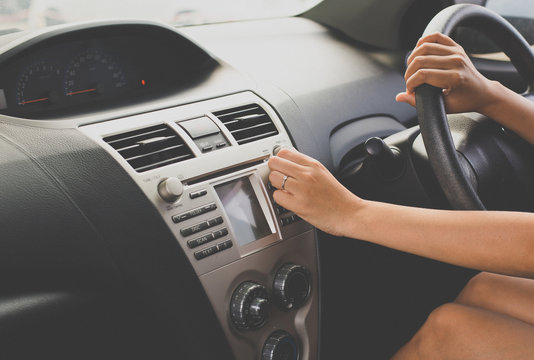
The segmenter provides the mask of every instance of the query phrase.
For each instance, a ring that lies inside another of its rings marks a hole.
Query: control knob
[[[290,334],[286,332],[281,330],[277,330],[269,336],[264,345],[262,352],[262,360],[298,360],[299,356],[299,352],[297,344],[294,338]]]
[[[182,182],[178,179],[174,177],[170,177],[163,180],[158,184],[158,192],[161,198],[165,201],[172,203],[176,201],[182,195],[183,191],[183,186]]]
[[[311,284],[308,272],[303,266],[289,263],[282,266],[277,272],[274,279],[273,287],[273,291],[275,302],[284,310],[289,310],[297,308],[304,304],[310,294],[311,288]]]
[[[269,304],[268,296],[266,288],[261,285],[251,281],[246,281],[240,285],[233,293],[230,306],[230,314],[233,324],[239,329],[251,329],[261,327],[265,322],[268,316]]]

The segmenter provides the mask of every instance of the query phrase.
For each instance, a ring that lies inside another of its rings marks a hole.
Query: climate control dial
[[[289,310],[297,308],[304,304],[310,294],[311,288],[311,283],[308,272],[303,266],[289,263],[282,266],[276,273],[273,285],[273,290],[274,298],[278,306],[285,310]]]
[[[262,360],[297,360],[299,356],[298,346],[294,338],[288,333],[282,330],[278,330],[271,334],[265,343],[262,352]]]
[[[246,281],[240,285],[233,293],[230,306],[230,314],[233,324],[239,329],[251,329],[261,327],[267,319],[270,305],[266,288],[261,285],[251,281]]]

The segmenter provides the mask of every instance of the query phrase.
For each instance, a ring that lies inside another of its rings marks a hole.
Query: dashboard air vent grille
[[[274,124],[269,116],[262,107],[256,104],[251,104],[249,105],[243,106],[216,112],[213,113],[227,128],[233,136],[239,145],[245,144],[251,142],[278,134],[278,132]]]
[[[163,124],[106,137],[103,140],[111,146],[138,172],[142,172],[174,163],[189,159],[194,157],[193,153],[180,136],[176,133],[167,125]]]

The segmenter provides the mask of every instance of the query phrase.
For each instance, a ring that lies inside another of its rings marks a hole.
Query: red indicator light
[[[145,80],[141,80],[141,85],[144,86],[146,85],[146,81]]]

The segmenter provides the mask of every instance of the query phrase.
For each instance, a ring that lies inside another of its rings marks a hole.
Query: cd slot
[[[210,180],[229,174],[255,166],[263,164],[268,158],[268,157],[259,160],[255,160],[250,162],[244,163],[240,165],[222,170],[215,172],[199,177],[191,179],[185,182],[188,185],[192,185],[206,181]]]

